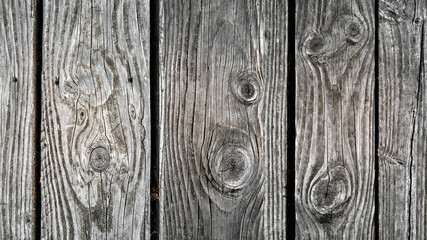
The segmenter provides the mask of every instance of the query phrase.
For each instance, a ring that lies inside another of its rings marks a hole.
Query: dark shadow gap
[[[379,239],[379,178],[379,160],[378,156],[379,136],[379,91],[379,50],[378,45],[379,17],[379,0],[375,0],[375,31],[374,48],[375,66],[374,75],[375,73],[374,82],[374,116],[375,114],[374,121],[374,156],[375,171],[374,178],[374,199],[375,203],[374,216],[374,233],[375,239]]]
[[[286,223],[286,235],[287,239],[295,239],[296,218],[295,205],[295,144],[296,133],[295,120],[295,98],[296,92],[295,57],[295,13],[296,9],[295,0],[288,0],[288,34],[287,38],[288,44],[288,64],[287,93],[287,99],[288,127],[288,133],[287,140],[288,144],[287,155],[287,200]]]
[[[150,216],[150,233],[151,239],[159,240],[159,230],[160,216],[159,201],[155,193],[159,193],[159,175],[160,143],[160,120],[159,116],[160,112],[160,87],[159,70],[160,72],[159,63],[159,24],[160,4],[158,0],[150,0],[150,92],[151,126],[151,168],[150,191],[151,202],[150,207],[151,211]]]
[[[33,67],[32,72],[34,101],[35,107],[34,114],[34,155],[33,164],[34,174],[33,206],[34,209],[33,234],[34,239],[41,239],[41,185],[40,181],[41,175],[41,148],[40,143],[41,138],[42,98],[42,47],[43,41],[42,37],[43,33],[43,0],[39,0],[37,1],[33,1],[32,5],[33,21]]]

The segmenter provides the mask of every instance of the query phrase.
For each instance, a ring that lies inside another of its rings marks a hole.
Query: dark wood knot
[[[86,118],[86,110],[84,108],[80,108],[77,112],[77,118],[76,116],[77,122],[76,122],[79,126],[81,125],[85,122]]]
[[[207,156],[206,168],[208,177],[211,181],[212,185],[216,187],[220,191],[226,193],[238,190],[246,186],[250,180],[253,174],[255,161],[249,138],[247,134],[239,130],[231,128],[222,127],[214,130],[208,151]]]
[[[355,44],[359,42],[363,37],[363,28],[362,24],[357,20],[353,19],[351,21],[346,23],[345,28],[346,39],[347,43],[351,44]]]
[[[220,157],[221,158],[217,160],[218,162],[214,170],[217,176],[223,184],[228,187],[233,188],[241,186],[245,183],[248,176],[247,171],[251,164],[251,160],[249,156],[248,150],[243,146],[231,144],[228,144],[221,149]]]
[[[255,71],[244,71],[234,79],[231,83],[232,90],[235,97],[242,103],[246,105],[250,105],[258,102],[261,97],[262,91],[262,87],[260,78]]]
[[[103,147],[98,147],[94,149],[93,149],[90,155],[89,161],[90,163],[90,165],[95,172],[102,172],[106,170],[110,165],[110,156],[108,151]]]
[[[327,36],[323,36],[317,33],[311,33],[305,41],[303,47],[308,56],[313,60],[322,63],[326,62],[328,58],[328,51],[330,51],[328,44],[328,40]]]
[[[345,41],[342,43],[346,43],[350,45],[354,45],[362,41],[367,36],[367,32],[366,25],[363,21],[356,16],[351,14],[343,14],[336,19],[333,24],[332,28],[332,32],[334,32],[333,36],[335,41]]]
[[[315,52],[319,52],[326,44],[323,38],[322,38],[318,36],[314,36],[314,37],[308,40],[307,48],[312,52],[315,53]]]
[[[129,107],[129,115],[133,121],[134,120],[136,119],[136,110],[134,105],[132,104],[130,104]]]
[[[347,169],[341,166],[337,166],[322,178],[316,182],[314,184],[311,189],[310,201],[315,212],[321,215],[341,214],[342,210],[344,210],[348,203],[351,195],[351,182],[350,175]]]
[[[348,24],[345,30],[347,34],[353,37],[358,35],[360,32],[360,28],[359,24],[358,24],[354,22],[350,22],[352,23]]]
[[[421,25],[423,21],[421,18],[417,17],[416,17],[413,22],[415,23],[413,24],[420,25]]]

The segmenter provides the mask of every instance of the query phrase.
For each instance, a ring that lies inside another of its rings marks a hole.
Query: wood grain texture
[[[34,213],[34,177],[33,173],[35,146],[35,124],[34,120],[35,114],[35,108],[33,52],[33,35],[32,0],[19,0],[15,1],[1,0],[0,5],[0,133],[0,239],[29,239],[33,237]]]
[[[42,156],[42,239],[148,239],[150,232],[149,195],[150,161],[149,42],[149,11],[148,0],[136,1],[68,1],[46,1],[44,5],[43,60]]]
[[[302,0],[296,2],[296,120],[296,181],[295,185],[296,235],[297,239],[373,239],[374,193],[374,71],[374,35],[375,31],[374,14],[374,1],[367,0],[323,1]]]
[[[213,1],[172,1],[162,1],[161,10],[161,63],[161,102],[162,106],[161,155],[160,239],[256,239],[261,238],[282,239],[286,237],[285,231],[287,126],[286,97],[287,49],[287,7],[284,1],[229,0]]]
[[[426,200],[427,134],[427,94],[425,69],[426,65],[426,27],[427,5],[425,0],[400,1],[390,0],[381,0],[379,6],[379,109],[379,235],[380,239],[426,239],[427,229],[426,217],[427,211]]]

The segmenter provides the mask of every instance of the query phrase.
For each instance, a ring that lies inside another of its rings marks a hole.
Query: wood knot
[[[328,59],[328,51],[330,50],[328,44],[328,40],[327,36],[322,36],[319,34],[315,33],[311,33],[305,41],[303,45],[303,49],[304,48],[306,53],[311,59],[319,62],[322,63],[326,62]]]
[[[17,77],[12,77],[12,80],[15,84],[18,80]]]
[[[347,169],[341,166],[337,166],[331,170],[328,174],[316,182],[314,184],[311,189],[310,200],[312,206],[315,211],[322,216],[325,215],[340,215],[347,205],[349,201],[351,194],[351,184],[350,175]]]
[[[240,102],[244,104],[249,105],[256,103],[260,98],[262,91],[262,87],[259,76],[255,71],[245,71],[232,81],[231,80],[233,94]]]
[[[134,105],[132,104],[130,104],[129,107],[129,115],[132,120],[135,120],[136,118],[136,110]]]
[[[420,25],[421,25],[423,21],[421,18],[417,17],[416,17],[413,22],[415,23],[413,24]]]
[[[244,184],[246,178],[245,174],[247,173],[247,165],[250,165],[250,161],[249,156],[247,149],[242,146],[229,144],[222,149],[221,158],[218,162],[215,170],[219,176],[223,183],[229,187],[237,187]]]
[[[208,151],[207,156],[206,168],[208,177],[213,185],[221,192],[231,192],[242,188],[248,184],[252,175],[255,161],[253,152],[250,143],[249,136],[245,133],[236,129],[222,127],[214,130]]]
[[[106,170],[110,165],[110,157],[109,153],[105,148],[101,147],[96,147],[98,148],[93,149],[90,155],[89,161],[90,163],[90,165],[95,172],[102,172]]]
[[[360,28],[359,24],[358,24],[354,22],[350,22],[352,23],[348,24],[345,30],[345,32],[349,35],[353,37],[358,35],[360,32]]]
[[[64,86],[64,90],[69,93],[73,94],[77,92],[78,88],[77,84],[73,81],[69,79],[65,81]]]
[[[308,39],[307,46],[308,50],[312,52],[312,53],[319,52],[326,44],[323,38],[322,38],[318,36],[311,37],[313,38]]]
[[[346,39],[347,43],[351,44],[355,44],[359,42],[363,37],[363,28],[360,22],[356,21],[352,20],[354,21],[348,22],[345,26],[345,27],[344,31],[346,35]]]
[[[405,13],[405,9],[398,6],[391,5],[382,3],[382,1],[380,2],[379,15],[379,20],[391,23],[399,23],[406,20],[407,18],[406,14]]]
[[[76,117],[77,120],[76,124],[80,126],[85,122],[86,118],[86,110],[84,108],[80,108],[77,112],[77,116]]]
[[[334,41],[338,43],[342,41],[343,44],[348,43],[346,44],[354,45],[362,41],[367,35],[367,31],[366,26],[363,21],[354,15],[350,14],[343,14],[336,19],[333,24],[332,29],[332,35]],[[340,44],[337,45],[340,47]]]

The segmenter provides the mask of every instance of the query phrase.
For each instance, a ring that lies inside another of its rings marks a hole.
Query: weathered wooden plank
[[[379,130],[379,239],[426,239],[427,226],[426,221],[427,208],[425,200],[426,196],[427,124],[427,94],[425,69],[426,65],[425,44],[427,39],[425,26],[427,5],[425,0],[402,1],[390,0],[381,0],[379,6]]]
[[[296,2],[296,115],[296,200],[296,237],[304,239],[373,239],[374,191],[374,98],[374,38],[375,34],[374,1],[368,0],[347,0],[321,1],[304,0]]]
[[[160,239],[246,239],[269,238],[282,239],[286,237],[285,232],[287,119],[286,106],[287,38],[287,7],[284,1],[229,0],[213,1],[162,1],[160,21],[163,38],[161,45],[161,97],[162,107],[161,154]]]
[[[31,0],[19,0],[15,1],[1,0],[0,6],[0,136],[0,239],[29,239],[33,237],[33,226],[35,222],[34,213],[34,173],[33,168],[35,152],[35,95],[33,49],[33,20],[32,16],[33,6]]]
[[[62,1],[46,1],[44,5],[43,66],[42,172],[42,237],[48,239],[96,239],[100,238],[119,239],[140,239],[149,237],[150,216],[149,212],[150,146],[149,59],[149,0],[115,1]]]

